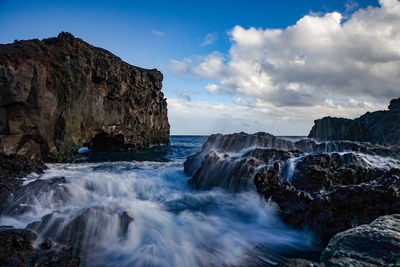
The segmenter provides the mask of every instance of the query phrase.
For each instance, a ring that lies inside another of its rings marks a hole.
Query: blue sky
[[[372,1],[337,1],[330,0],[280,1],[259,0],[249,1],[37,1],[0,0],[0,43],[9,43],[15,40],[54,37],[61,31],[66,31],[92,44],[106,49],[131,64],[147,68],[157,68],[164,73],[164,93],[168,99],[171,134],[208,134],[216,132],[265,131],[281,135],[307,135],[314,119],[327,115],[339,115],[354,117],[369,109],[384,107],[389,99],[399,93],[395,87],[399,83],[394,74],[386,78],[391,69],[384,75],[376,74],[375,81],[379,88],[362,88],[362,71],[353,64],[347,72],[355,74],[345,78],[343,74],[329,83],[308,78],[316,76],[329,80],[335,76],[330,74],[334,67],[315,69],[279,67],[281,53],[287,55],[296,52],[300,61],[318,66],[321,62],[314,61],[317,56],[329,53],[335,58],[335,51],[353,51],[349,41],[352,36],[361,36],[356,40],[363,40],[363,44],[372,42],[354,61],[370,62],[371,51],[379,56],[396,60],[398,51],[389,46],[385,51],[375,52],[373,45],[379,37],[386,43],[388,37],[392,46],[398,44],[397,33],[382,37],[379,28],[375,29],[377,37],[370,32],[356,32],[354,24],[366,25],[377,18],[382,19],[382,28],[387,28],[386,22],[396,27],[397,20],[388,22],[385,18],[386,13],[398,10],[396,0]],[[312,42],[321,36],[334,40],[340,36],[346,38],[336,44]],[[238,57],[259,50],[255,60],[248,62]],[[308,36],[309,42],[300,47],[295,45],[304,41],[298,36]],[[273,29],[281,29],[280,38],[273,33]],[[378,83],[379,79],[391,80],[384,85]],[[245,43],[253,38],[259,43]],[[244,66],[238,71],[237,65]],[[379,57],[377,64],[383,61]],[[379,94],[372,92],[378,90]]]

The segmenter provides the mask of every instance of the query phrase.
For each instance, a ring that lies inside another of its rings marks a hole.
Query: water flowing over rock
[[[38,160],[32,160],[25,157],[21,155],[10,155],[8,156],[0,152],[0,213],[8,198],[10,194],[14,191],[16,187],[22,184],[22,180],[20,178],[30,173],[34,172],[39,173],[46,169],[44,163]]]
[[[400,145],[400,98],[390,101],[389,109],[385,111],[368,112],[360,117],[353,120],[341,118],[325,117],[314,122],[315,123],[310,132],[308,137],[322,141],[329,140],[347,140],[369,142],[377,144],[390,145]]]
[[[48,161],[60,161],[69,160],[80,147],[87,144],[92,150],[111,151],[138,151],[155,144],[169,144],[169,126],[167,116],[167,103],[161,90],[163,75],[157,70],[147,70],[127,64],[118,57],[103,49],[92,46],[68,33],[61,32],[58,37],[40,40],[16,41],[12,44],[0,45],[0,130],[1,150],[7,154],[17,153],[32,158]]]
[[[89,251],[96,249],[98,243],[106,240],[99,240],[99,237],[104,230],[105,226],[112,224],[116,226],[113,230],[119,238],[124,238],[128,230],[129,224],[134,220],[125,211],[121,212],[114,208],[101,206],[93,206],[95,207],[86,208],[81,210],[76,217],[70,217],[70,215],[59,212],[54,212],[45,216],[38,222],[34,222],[28,225],[27,229],[37,232],[45,239],[50,239],[55,241],[60,244],[72,247],[76,255],[84,255]]]
[[[33,243],[37,238],[36,234],[28,230],[14,229],[11,227],[1,227],[0,232],[0,266],[60,266],[71,267],[80,265],[80,258],[73,255],[72,250],[70,249],[64,248],[57,250],[52,249],[52,243],[49,241],[45,241],[40,244],[39,248],[34,248]]]
[[[277,138],[270,134],[261,132],[253,134],[248,134],[241,132],[243,133],[237,133],[225,135],[219,134],[212,134],[203,145],[200,152],[192,156],[188,157],[184,164],[184,171],[188,176],[193,176],[195,173],[201,166],[207,154],[213,151],[233,154],[238,153],[242,153],[253,148],[270,148],[284,150],[296,149],[292,142]]]

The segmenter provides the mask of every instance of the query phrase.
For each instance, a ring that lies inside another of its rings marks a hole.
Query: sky
[[[150,69],[156,68],[164,74],[163,91],[168,101],[168,115],[172,134],[190,134],[207,135],[213,133],[254,132],[263,131],[278,135],[307,135],[315,119],[330,116],[355,118],[368,111],[386,109],[390,99],[400,97],[400,2],[396,0],[365,1],[345,0],[301,0],[193,1],[88,1],[0,0],[0,43],[10,43],[16,40],[53,37],[63,30],[91,44],[108,50],[130,64]]]

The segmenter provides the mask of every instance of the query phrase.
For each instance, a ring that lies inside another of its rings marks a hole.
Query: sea
[[[276,204],[261,197],[254,188],[246,192],[234,193],[218,188],[207,191],[198,191],[189,187],[187,181],[191,178],[183,173],[183,164],[187,157],[199,151],[208,136],[170,136],[171,146],[155,146],[143,152],[137,153],[91,153],[79,156],[71,163],[48,164],[48,169],[42,174],[31,174],[24,179],[26,185],[35,181],[65,177],[66,183],[59,184],[55,189],[36,192],[30,196],[26,204],[29,208],[14,215],[0,216],[0,225],[24,228],[33,223],[42,221],[42,226],[36,228],[39,237],[35,244],[37,246],[46,239],[53,241],[60,248],[68,244],[74,245],[81,256],[83,266],[258,266],[273,265],[288,256],[299,255],[311,255],[318,249],[313,247],[313,237],[310,233],[293,229],[285,225],[278,216],[279,209]]]

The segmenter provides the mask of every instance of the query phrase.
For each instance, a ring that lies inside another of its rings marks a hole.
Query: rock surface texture
[[[379,217],[370,224],[363,225],[340,233],[334,236],[327,247],[323,252],[321,258],[321,262],[328,266],[354,266],[358,267],[365,266],[400,266],[400,214],[385,216]]]
[[[29,230],[15,229],[8,227],[1,227],[0,232],[0,265],[3,266],[67,266],[71,267],[80,265],[80,258],[73,255],[72,249],[62,248],[64,249],[56,250],[52,249],[52,243],[49,241],[45,241],[40,244],[38,248],[33,248],[33,242],[37,239],[37,235]]]
[[[353,120],[341,118],[326,117],[315,121],[308,137],[322,141],[329,140],[347,140],[369,142],[376,144],[391,145],[400,145],[400,98],[391,100],[387,111],[368,112],[360,117]]]
[[[58,37],[40,40],[16,41],[12,44],[0,45],[0,149],[6,154],[20,154],[32,158],[48,161],[64,161],[70,159],[79,147],[86,145],[94,150],[105,151],[138,151],[154,144],[169,144],[169,126],[167,116],[167,103],[161,90],[163,74],[156,70],[148,70],[129,65],[116,56],[103,49],[92,46],[68,33],[61,32]]]
[[[38,160],[32,160],[25,157],[21,155],[6,155],[0,152],[0,213],[6,203],[9,196],[18,186],[22,184],[22,180],[20,178],[28,174],[34,172],[39,173],[47,168],[44,163]]]

